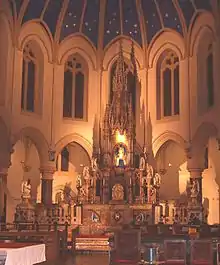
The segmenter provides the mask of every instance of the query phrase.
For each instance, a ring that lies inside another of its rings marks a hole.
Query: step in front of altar
[[[76,251],[91,251],[104,252],[108,252],[110,249],[109,242],[109,238],[108,236],[98,235],[81,235],[76,238]]]

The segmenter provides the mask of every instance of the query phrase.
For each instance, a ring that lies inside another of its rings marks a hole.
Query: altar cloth
[[[23,243],[9,243],[2,244],[1,242],[0,247],[0,265],[32,265],[46,261],[45,254],[45,245],[43,244],[32,245]]]

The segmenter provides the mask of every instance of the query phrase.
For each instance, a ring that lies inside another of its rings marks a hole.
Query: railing
[[[60,224],[56,222],[52,223],[39,223],[37,222],[33,223],[29,223],[26,222],[22,223],[0,223],[0,231],[21,231],[23,230],[38,231],[36,232],[41,231],[62,231],[66,230],[67,231],[69,227],[71,227],[67,222],[64,224]]]

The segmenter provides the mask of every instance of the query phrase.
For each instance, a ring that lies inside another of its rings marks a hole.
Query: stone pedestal
[[[34,223],[35,221],[35,208],[29,201],[29,199],[22,199],[22,202],[16,206],[15,218],[15,222],[18,223]]]
[[[188,201],[188,221],[192,223],[193,217],[195,222],[203,222],[203,214],[202,195],[202,175],[203,169],[197,168],[192,168],[188,169],[190,173],[190,191]]]

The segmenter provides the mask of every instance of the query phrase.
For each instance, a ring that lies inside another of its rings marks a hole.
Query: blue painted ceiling
[[[212,11],[211,0],[121,0],[30,0],[10,0],[13,8],[13,16],[23,24],[33,19],[44,23],[48,28],[55,39],[61,41],[73,34],[84,34],[96,47],[102,43],[104,47],[116,37],[120,35],[124,35],[130,37],[142,46],[144,42],[149,43],[157,33],[166,28],[175,30],[182,35],[184,35],[193,19],[198,12],[207,11]]]

